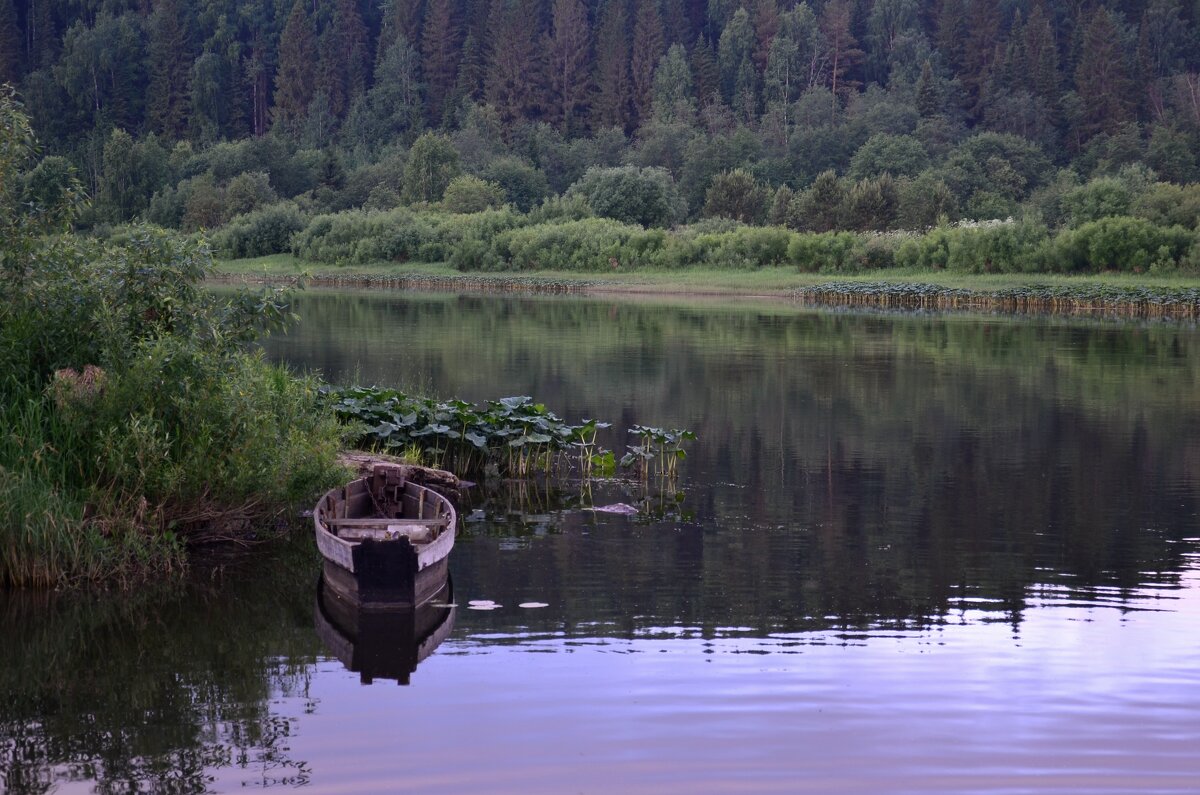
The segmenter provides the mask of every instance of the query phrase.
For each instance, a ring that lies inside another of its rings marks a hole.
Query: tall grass
[[[109,579],[130,581],[179,569],[187,545],[225,539],[245,540],[273,531],[278,518],[292,503],[330,484],[341,474],[335,462],[343,432],[311,380],[299,378],[244,350],[244,343],[284,322],[288,313],[278,294],[211,296],[200,285],[213,266],[205,245],[136,226],[106,244],[81,240],[68,232],[82,196],[73,176],[29,194],[27,178],[36,160],[36,146],[26,116],[8,89],[0,89],[0,400],[0,585],[42,585]]]

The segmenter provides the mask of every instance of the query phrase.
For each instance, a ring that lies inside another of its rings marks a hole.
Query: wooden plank
[[[402,537],[408,538],[411,542],[422,543],[428,543],[432,538],[433,529],[427,526],[412,524],[392,524],[385,527],[359,527],[347,528],[339,532],[339,538],[349,541],[359,541],[369,539],[380,541],[395,541]]]
[[[446,517],[420,519],[414,519],[403,517],[389,518],[377,517],[369,518],[331,518],[324,520],[327,527],[374,527],[385,526],[390,524],[431,526],[444,525],[447,521]]]

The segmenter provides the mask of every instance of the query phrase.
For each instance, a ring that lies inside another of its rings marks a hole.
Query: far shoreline
[[[1195,320],[1200,317],[1200,277],[1185,275],[1084,274],[973,274],[939,271],[876,270],[852,274],[804,273],[790,267],[727,270],[633,271],[606,273],[551,271],[525,272],[460,272],[439,263],[384,263],[368,265],[338,266],[302,262],[288,254],[249,259],[218,261],[210,282],[232,284],[271,284],[300,279],[309,286],[326,288],[420,290],[608,296],[761,300],[820,306],[949,311],[987,311],[1063,315],[1098,315]]]

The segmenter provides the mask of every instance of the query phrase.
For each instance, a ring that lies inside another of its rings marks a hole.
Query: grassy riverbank
[[[185,566],[189,547],[216,541],[246,541],[272,534],[295,509],[345,474],[335,460],[344,432],[318,392],[319,383],[272,364],[244,345],[287,319],[286,308],[271,291],[217,297],[200,286],[213,267],[207,247],[160,230],[134,227],[121,242],[102,243],[69,233],[83,200],[78,183],[70,172],[51,173],[45,161],[37,162],[35,139],[21,108],[0,88],[0,585],[57,587],[72,583],[157,580]]]
[[[699,269],[588,274],[550,270],[515,273],[463,273],[443,263],[381,263],[335,266],[306,262],[287,254],[219,262],[213,277],[225,282],[269,283],[306,276],[310,284],[326,286],[550,292],[597,294],[721,295],[792,300],[829,305],[855,305],[901,307],[994,309],[1070,312],[1092,311],[1200,317],[1200,275],[1081,274],[975,274],[913,269],[893,269],[841,276],[799,272],[793,267],[768,267],[750,270]]]

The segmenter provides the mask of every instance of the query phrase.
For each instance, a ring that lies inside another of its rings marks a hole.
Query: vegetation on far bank
[[[50,142],[45,180],[74,164],[95,199],[77,225],[106,238],[133,220],[210,236],[222,257],[289,253],[324,264],[444,260],[463,272],[554,270],[590,272],[693,268],[744,270],[779,265],[838,275],[898,267],[971,272],[1200,272],[1200,47],[1196,47],[1200,8],[1175,0],[1105,3],[845,0],[712,2],[553,0],[367,0],[317,4],[213,1],[200,13],[176,0],[153,5],[69,6],[0,13],[1,79],[17,84]]]

